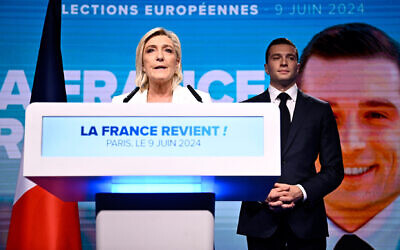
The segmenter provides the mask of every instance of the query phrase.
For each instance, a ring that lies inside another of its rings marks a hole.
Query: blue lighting
[[[112,193],[176,193],[201,192],[201,184],[112,184]]]
[[[131,183],[138,184],[198,184],[202,183],[202,177],[200,176],[116,176],[112,177],[112,184],[133,184]]]

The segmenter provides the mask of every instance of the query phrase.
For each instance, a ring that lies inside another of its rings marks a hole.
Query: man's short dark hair
[[[296,47],[289,39],[285,38],[276,38],[278,39],[274,39],[268,46],[267,51],[266,49],[265,60],[266,64],[268,64],[268,60],[270,49],[273,45],[278,45],[283,44],[290,45],[294,47],[296,51],[296,60],[298,60],[298,51]]]
[[[301,81],[301,76],[310,57],[313,55],[321,57],[325,59],[350,58],[363,58],[380,57],[390,59],[396,63],[400,70],[400,48],[399,44],[384,32],[373,26],[363,23],[349,23],[332,26],[316,34],[304,49],[300,59],[299,78]]]

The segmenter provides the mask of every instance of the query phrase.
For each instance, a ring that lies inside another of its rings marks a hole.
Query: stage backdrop
[[[279,37],[287,37],[297,45],[300,52],[317,32],[336,24],[352,22],[368,23],[384,31],[396,40],[400,42],[400,5],[394,1],[361,0],[349,1],[292,1],[268,1],[262,0],[246,1],[224,0],[202,1],[139,0],[135,1],[65,0],[62,6],[62,34],[61,43],[68,102],[110,102],[112,97],[133,90],[135,75],[135,49],[141,37],[152,28],[160,26],[173,31],[178,35],[182,44],[184,80],[183,85],[189,84],[196,88],[210,93],[214,102],[239,102],[264,91],[268,86],[268,76],[264,73],[265,51],[270,40]],[[25,109],[29,102],[44,19],[48,1],[24,0],[1,0],[0,5],[0,225],[0,249],[5,247],[10,215],[23,143]],[[399,249],[399,238],[400,208],[399,204],[400,175],[398,170],[399,148],[399,120],[391,125],[393,130],[390,139],[391,147],[372,150],[366,158],[371,159],[379,154],[376,150],[393,150],[381,157],[390,159],[388,164],[379,163],[378,155],[368,168],[362,163],[352,163],[351,167],[361,173],[347,173],[358,176],[353,185],[363,185],[363,168],[373,169],[366,173],[371,178],[381,179],[376,188],[389,182],[394,183],[391,198],[373,217],[350,229],[335,218],[335,209],[328,211],[334,222],[329,221],[331,236],[327,242],[330,249],[343,233],[355,233],[377,249]],[[245,249],[245,237],[235,235],[240,202],[217,202],[216,207],[215,243],[216,249]],[[95,247],[94,208],[92,203],[81,203],[81,223],[84,248],[90,249]],[[368,203],[354,210],[354,219],[361,212],[371,208]],[[399,118],[398,102],[392,112],[391,122]],[[367,138],[359,128],[355,133],[361,138]],[[354,187],[346,191],[351,192],[363,189]],[[363,196],[364,192],[360,191],[355,196]],[[378,168],[386,168],[388,174]],[[385,144],[382,137],[380,143]]]

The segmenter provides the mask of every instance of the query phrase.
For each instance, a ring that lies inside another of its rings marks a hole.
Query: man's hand
[[[301,199],[303,198],[303,194],[299,187],[295,185],[292,185],[280,183],[275,183],[273,188],[270,192],[266,200],[265,199],[266,202],[269,206],[271,210],[277,211],[281,210],[290,209],[294,207],[296,202]]]

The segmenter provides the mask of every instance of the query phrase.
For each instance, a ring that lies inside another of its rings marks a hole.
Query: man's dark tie
[[[278,99],[280,99],[280,103],[279,106],[280,110],[281,128],[281,153],[282,153],[288,136],[290,128],[290,114],[286,104],[288,99],[291,97],[285,93],[283,92],[278,95]]]
[[[346,234],[342,236],[337,243],[334,248],[334,250],[349,250],[347,249],[356,250],[373,250],[373,248],[366,242],[354,234]]]

